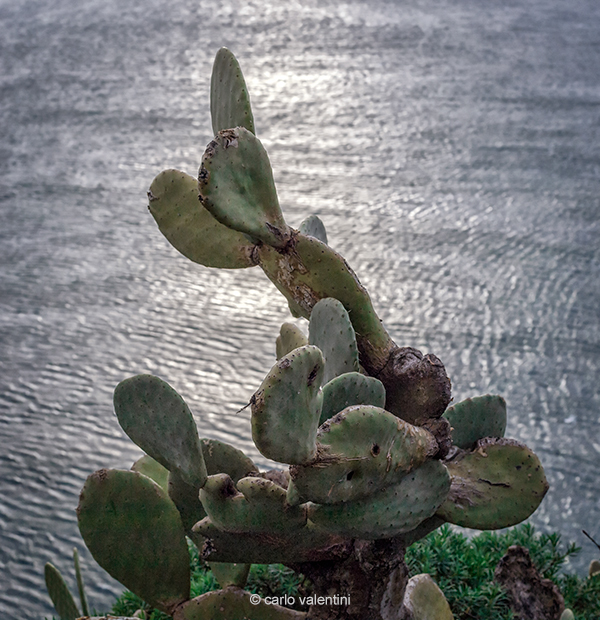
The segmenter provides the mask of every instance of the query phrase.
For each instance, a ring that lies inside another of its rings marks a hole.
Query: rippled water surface
[[[237,415],[274,361],[274,339],[280,323],[290,318],[284,300],[258,269],[230,272],[202,268],[179,256],[161,236],[146,209],[146,188],[159,170],[173,166],[194,174],[210,136],[208,85],[213,57],[220,46],[230,46],[242,63],[250,90],[258,133],[269,153],[286,219],[295,226],[310,212],[324,219],[332,246],[343,253],[373,296],[375,306],[396,341],[438,354],[452,378],[455,400],[483,393],[503,393],[509,405],[509,435],[526,442],[542,459],[552,488],[532,521],[543,531],[556,530],[585,548],[571,569],[583,572],[596,551],[580,532],[583,527],[600,541],[599,263],[600,259],[600,4],[591,0],[517,0],[491,4],[473,0],[237,1],[0,0],[0,612],[4,618],[40,618],[52,612],[43,584],[43,564],[50,559],[72,580],[71,547],[83,548],[73,512],[86,475],[101,467],[127,468],[140,453],[119,428],[110,403],[115,384],[134,373],[154,373],[171,383],[190,403],[202,435],[228,440],[264,464],[251,443],[247,411]],[[105,610],[119,588],[84,551],[83,559],[92,605]]]

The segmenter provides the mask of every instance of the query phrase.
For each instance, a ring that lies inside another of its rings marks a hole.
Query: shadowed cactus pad
[[[179,513],[163,489],[146,476],[130,471],[100,470],[88,477],[81,493],[77,511],[79,528],[85,543],[95,559],[105,570],[129,589],[149,603],[167,613],[172,613],[176,606],[189,598],[190,579],[189,556],[183,528]]]
[[[477,443],[475,450],[468,452],[461,451],[446,463],[452,479],[452,487],[447,499],[437,512],[439,516],[452,523],[466,527],[484,530],[508,527],[519,523],[531,515],[537,508],[548,490],[548,486],[543,469],[537,456],[524,445],[516,441],[507,439],[483,439]]]
[[[133,464],[131,468],[132,470],[147,476],[159,485],[164,490],[168,492],[169,469],[167,469],[150,456],[144,455]]]
[[[114,391],[114,406],[120,425],[132,440],[149,455],[170,471],[176,470],[188,484],[200,487],[204,484],[207,474],[196,425],[192,415],[184,400],[172,387],[157,377],[149,375],[138,375],[121,382]]]
[[[254,245],[244,234],[228,228],[216,220],[201,204],[198,195],[198,184],[195,178],[177,170],[167,170],[160,173],[153,181],[148,192],[149,202],[149,209],[164,236],[178,251],[191,260],[208,267],[232,269],[251,267],[255,265],[252,256]]]
[[[443,416],[450,422],[452,429],[452,441],[455,446],[464,449],[472,449],[477,441],[486,437],[494,437],[499,438],[504,436],[507,421],[506,402],[501,396],[487,395],[467,399],[447,409]]]
[[[240,480],[236,486],[227,474],[217,474],[209,477],[207,482],[200,492],[200,498],[208,516],[213,524],[224,531],[244,533],[263,532],[283,532],[302,528],[306,523],[306,510],[302,507],[290,507],[286,501],[286,490],[271,481],[256,477],[250,477]]]
[[[206,593],[182,605],[173,616],[173,620],[300,620],[306,617],[305,613],[292,610],[281,606],[268,604],[261,601],[257,603],[251,602],[251,594],[235,586],[230,586],[222,590]]]

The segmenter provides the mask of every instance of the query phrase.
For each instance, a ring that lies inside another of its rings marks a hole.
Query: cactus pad
[[[255,603],[251,602],[251,594],[235,586],[230,586],[224,589],[206,593],[187,602],[178,609],[174,615],[172,620],[299,620],[306,618],[306,613],[293,610],[277,605],[268,604],[262,601]]]
[[[315,215],[311,215],[304,220],[299,226],[299,230],[303,235],[308,236],[315,237],[324,244],[328,243],[327,235],[325,227],[323,223],[319,217]]]
[[[320,425],[349,406],[363,404],[383,408],[385,403],[385,390],[382,383],[373,377],[366,376],[356,372],[351,372],[338,376],[327,383],[322,387],[323,397],[323,402],[320,420]]]
[[[295,349],[309,344],[308,339],[300,329],[296,325],[289,323],[283,323],[280,329],[280,333],[276,341],[276,356],[278,360]]]
[[[409,424],[380,408],[366,405],[357,405],[343,410],[320,427],[317,438],[319,446],[317,458],[312,462],[290,468],[290,474],[299,495],[303,499],[322,504],[330,504],[362,498],[390,484],[395,483],[437,451],[437,441],[427,430]]]
[[[452,486],[447,499],[436,513],[447,521],[461,526],[485,530],[508,527],[519,523],[530,516],[537,508],[548,490],[548,486],[542,466],[536,455],[523,444],[513,440],[487,438],[479,441],[472,452],[460,452],[446,463],[452,478]]]
[[[331,298],[325,298],[316,303],[311,312],[309,324],[309,344],[317,346],[321,351],[325,360],[325,368],[323,382],[325,383],[342,374],[359,370],[358,351],[355,333],[347,311],[339,300]]]
[[[219,131],[204,153],[198,179],[198,186],[201,202],[216,219],[227,227],[248,235],[257,241],[261,241],[275,248],[284,248],[290,240],[291,231],[284,221],[280,208],[269,160],[266,151],[258,139],[250,132],[242,127]]]
[[[244,234],[228,228],[216,220],[201,204],[198,195],[198,184],[195,178],[178,170],[165,170],[158,175],[151,184],[148,194],[149,200],[149,209],[164,236],[178,251],[191,260],[208,267],[232,269],[251,267],[255,265],[251,255],[255,245]]]
[[[221,587],[224,588],[231,585],[243,588],[246,584],[251,565],[242,563],[233,563],[211,562],[209,566],[214,576]]]
[[[450,607],[443,593],[434,581],[429,574],[419,574],[410,578],[406,587],[404,599],[404,605],[409,612],[411,620],[453,620],[454,618]]]
[[[190,574],[188,549],[179,513],[165,492],[149,478],[136,472],[103,469],[88,477],[81,493],[77,511],[79,528],[85,543],[95,559],[105,570],[126,587],[149,603],[170,614],[177,605],[189,598]]]
[[[251,459],[245,455],[242,451],[224,442],[213,439],[201,439],[202,451],[208,475],[213,475],[219,473],[226,473],[232,478],[235,483],[240,479],[258,471],[258,469]]]
[[[45,581],[47,590],[54,606],[61,620],[75,620],[80,617],[80,613],[72,595],[63,577],[57,568],[50,563],[46,563],[45,568]]]
[[[214,61],[211,81],[210,102],[212,125],[214,135],[222,130],[240,126],[244,127],[249,131],[255,134],[254,121],[249,96],[245,81],[239,64],[233,53],[226,48],[221,48],[218,52]]]
[[[311,460],[316,455],[316,437],[321,410],[322,398],[320,391],[324,367],[324,361],[320,350],[316,347],[308,345],[293,351],[279,360],[268,374],[251,400],[252,414],[252,436],[257,449],[266,457],[279,462],[291,464],[299,464]]]
[[[150,478],[168,493],[168,488],[169,470],[164,467],[150,456],[144,455],[132,465],[131,469]]]
[[[212,523],[222,530],[229,532],[257,532],[264,533],[289,531],[302,528],[306,523],[306,512],[303,506],[290,507],[286,501],[286,491],[272,481],[256,477],[249,477],[241,479],[236,486],[227,474],[217,474],[209,477],[206,484],[200,492],[200,499]]]
[[[455,446],[468,450],[473,448],[477,441],[486,437],[503,437],[506,428],[507,418],[505,400],[500,396],[486,395],[465,400],[447,409],[443,416],[450,422],[452,429],[452,441]]]
[[[438,459],[426,462],[406,476],[398,484],[390,486],[358,500],[325,505],[309,504],[309,518],[316,526],[321,527],[334,534],[365,539],[376,539],[392,537],[411,531],[426,519],[432,516],[443,501],[450,488],[450,478],[446,468]]]
[[[137,375],[121,382],[114,391],[114,406],[120,425],[130,438],[149,455],[170,471],[176,469],[188,484],[201,487],[206,479],[206,469],[196,425],[190,410],[180,395],[168,384],[157,377],[149,375]]]

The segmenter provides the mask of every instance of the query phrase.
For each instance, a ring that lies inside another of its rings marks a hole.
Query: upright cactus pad
[[[324,368],[324,361],[320,350],[316,347],[308,345],[297,349],[280,359],[270,371],[251,401],[252,413],[252,438],[258,450],[266,457],[279,462],[291,464],[305,463],[313,459],[316,453],[316,438],[322,403],[322,395],[320,391]]]
[[[446,469],[439,461],[428,461],[402,479],[399,483],[385,488],[359,500],[323,505],[309,504],[309,518],[316,526],[321,527],[334,534],[361,539],[373,539],[394,537],[409,532],[435,513],[450,489],[450,478]]]
[[[433,436],[426,430],[409,424],[380,408],[364,405],[350,407],[339,413],[320,427],[317,438],[319,446],[317,458],[313,461],[290,468],[291,477],[300,497],[316,503],[329,504],[353,500],[364,497],[390,484],[396,483],[437,451],[437,444]]]
[[[373,377],[369,377],[356,372],[350,372],[334,378],[323,386],[323,402],[320,420],[321,424],[348,407],[354,405],[371,405],[383,409],[385,402],[385,390],[382,383]]]
[[[319,217],[315,215],[311,215],[302,222],[299,227],[299,231],[306,236],[315,237],[324,244],[328,243],[327,235],[325,227],[323,223]]]
[[[168,488],[169,470],[167,469],[151,457],[145,454],[132,465],[131,469],[150,478],[168,493]]]
[[[479,440],[489,436],[499,438],[504,436],[507,421],[506,402],[501,396],[486,395],[468,399],[448,408],[444,415],[451,425],[452,429],[452,441],[455,446],[464,449],[472,449]]]
[[[81,615],[70,590],[63,577],[56,567],[50,563],[46,563],[45,568],[45,581],[47,590],[54,606],[61,620],[76,620]]]
[[[136,472],[113,470],[99,470],[88,478],[82,490],[77,511],[80,531],[88,548],[97,562],[110,574],[133,592],[152,605],[167,613],[171,613],[182,602],[189,598],[190,588],[189,556],[181,519],[177,510],[165,492],[149,478]]]
[[[169,385],[157,377],[149,375],[138,375],[123,381],[115,388],[114,399],[115,411],[122,428],[135,443],[150,456],[171,471],[176,469],[188,484],[200,487],[204,484],[207,474],[195,422],[189,409],[179,394]]]
[[[213,439],[201,439],[202,451],[208,474],[213,475],[219,473],[227,473],[235,483],[242,478],[259,471],[257,467],[250,458],[245,455],[242,451],[224,442]]]
[[[241,126],[255,134],[254,120],[251,108],[249,95],[240,65],[234,55],[226,48],[221,48],[218,52],[214,62],[211,81],[210,104],[213,133],[215,134],[223,130]]]
[[[325,369],[323,379],[325,383],[342,374],[358,371],[359,367],[359,358],[355,333],[347,311],[338,299],[328,298],[319,301],[312,309],[309,324],[309,344],[317,346],[321,351],[325,360]]]
[[[452,487],[447,499],[437,512],[439,516],[450,522],[461,526],[485,530],[508,527],[519,523],[530,516],[537,508],[548,490],[548,486],[543,469],[537,456],[524,445],[514,440],[487,438],[479,441],[472,452],[460,452],[446,463],[452,479]]]
[[[258,139],[249,131],[242,127],[220,131],[208,146],[204,154],[198,178],[198,185],[201,202],[216,219],[227,227],[245,234],[256,241],[260,241],[276,248],[284,248],[290,240],[291,231],[285,222],[280,209],[270,164],[266,151]]]
[[[251,257],[255,245],[244,234],[228,228],[215,219],[200,203],[198,195],[198,184],[196,178],[177,170],[167,170],[160,173],[153,181],[148,192],[149,202],[149,209],[164,236],[178,251],[191,260],[208,267],[232,269],[252,267],[256,264]]]
[[[404,605],[410,615],[411,620],[455,620],[451,609],[442,591],[428,574],[419,574],[410,578],[406,587],[404,601]]]
[[[283,323],[280,329],[280,333],[276,341],[276,356],[278,360],[295,349],[309,344],[308,339],[300,329],[296,325],[289,323]]]

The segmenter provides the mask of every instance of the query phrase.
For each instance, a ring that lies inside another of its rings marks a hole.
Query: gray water
[[[248,413],[234,414],[247,402],[274,361],[274,340],[280,323],[290,319],[284,300],[258,269],[227,272],[196,266],[177,254],[161,236],[147,210],[145,193],[154,175],[174,166],[194,175],[210,135],[208,91],[212,59],[225,44],[240,58],[250,88],[258,134],[269,152],[284,213],[292,226],[313,212],[325,221],[332,246],[344,255],[369,290],[379,314],[397,342],[438,354],[452,378],[455,401],[487,392],[504,394],[510,411],[508,435],[526,442],[543,461],[552,488],[532,520],[540,531],[558,531],[584,548],[570,569],[583,574],[597,551],[581,534],[582,527],[600,541],[600,418],[600,283],[600,4],[592,0],[517,0],[492,3],[469,0],[240,1],[122,0],[0,0],[0,608],[3,618],[40,618],[52,612],[43,583],[43,563],[53,561],[74,584],[70,550],[80,548],[92,606],[105,610],[121,588],[94,563],[81,542],[74,512],[85,477],[100,467],[128,468],[140,453],[119,428],[110,404],[117,382],[135,373],[155,373],[171,383],[192,406],[201,435],[228,440],[265,465],[251,443]]]

